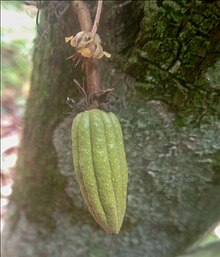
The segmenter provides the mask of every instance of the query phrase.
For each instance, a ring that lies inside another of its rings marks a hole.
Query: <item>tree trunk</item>
[[[66,101],[67,96],[79,102],[82,97],[74,86],[73,79],[77,79],[83,85],[83,74],[80,63],[76,68],[71,60],[66,60],[75,50],[65,42],[64,38],[80,31],[78,23],[70,2],[58,1],[41,1],[41,16],[33,59],[32,83],[24,121],[23,137],[18,160],[14,188],[7,219],[3,233],[3,257],[123,257],[171,257],[180,254],[216,223],[220,218],[220,126],[219,69],[220,7],[218,0],[207,4],[202,1],[187,0],[169,1],[105,1],[98,32],[102,39],[104,49],[112,54],[110,61],[103,58],[99,62],[102,88],[116,88],[111,100],[113,112],[118,115],[123,130],[129,173],[127,208],[124,223],[118,236],[108,235],[98,226],[89,213],[84,203],[73,172],[71,146],[71,125],[74,113],[70,113]],[[88,1],[88,5],[94,18],[96,2]]]

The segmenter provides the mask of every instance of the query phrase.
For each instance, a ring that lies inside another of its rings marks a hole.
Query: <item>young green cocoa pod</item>
[[[123,137],[120,124],[116,116],[110,112],[106,112],[96,109],[80,112],[73,120],[72,129],[72,138],[73,160],[74,168],[76,176],[78,182],[84,199],[90,212],[99,225],[108,233],[118,234],[122,224],[126,208],[126,204],[127,184],[128,176],[126,159],[123,141]]]

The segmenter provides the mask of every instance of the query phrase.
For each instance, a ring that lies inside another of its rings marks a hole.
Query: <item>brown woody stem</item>
[[[93,26],[93,30],[92,27],[92,23],[89,9],[83,1],[73,1],[73,6],[74,10],[77,15],[80,25],[82,31],[86,31],[87,32],[91,31],[91,29],[96,33],[98,24],[99,22],[101,12],[101,8],[99,7],[102,7],[100,3],[101,1],[98,2],[98,6],[95,21]],[[98,68],[97,60],[96,59],[88,58],[88,60],[86,60],[86,72],[87,82],[86,93],[89,100],[90,96],[98,92],[100,92],[100,76]]]
[[[92,27],[92,22],[89,10],[85,3],[82,1],[73,1],[73,6],[74,10],[77,15],[80,25],[82,31],[86,31],[87,32],[91,31]]]

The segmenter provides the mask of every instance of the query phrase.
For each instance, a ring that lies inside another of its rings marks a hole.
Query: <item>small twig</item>
[[[64,15],[67,11],[69,9],[69,5],[68,5],[66,6],[65,6],[63,10],[59,13],[61,18],[63,15],[64,17]]]
[[[100,18],[102,9],[103,0],[99,0],[98,3],[96,14],[92,30],[91,31],[92,36],[94,37],[97,31],[97,30],[99,23]]]
[[[84,96],[86,101],[86,103],[88,103],[87,96],[87,95],[84,89],[76,79],[73,80],[74,82],[77,86],[80,91]]]
[[[115,5],[114,7],[115,9],[124,7],[125,6],[132,3],[132,0],[128,0],[120,4]]]
[[[75,67],[79,64],[82,59],[83,58],[79,55],[77,55],[78,59],[77,57],[76,60]]]
[[[110,88],[108,89],[102,90],[93,94],[89,97],[89,101],[94,100],[94,98],[98,99],[103,97],[104,98],[109,95],[113,90],[114,92],[114,88]]]

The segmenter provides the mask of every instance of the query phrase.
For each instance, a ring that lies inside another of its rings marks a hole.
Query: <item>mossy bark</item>
[[[42,1],[41,17],[33,60],[32,83],[25,116],[23,137],[18,160],[15,183],[9,212],[3,235],[3,250],[6,257],[48,256],[53,257],[91,256],[123,256],[170,257],[179,254],[215,224],[220,218],[220,174],[219,95],[219,34],[220,6],[217,0],[207,4],[202,1],[162,1],[105,1],[99,31],[105,50],[111,52],[113,59],[100,61],[101,83],[103,88],[115,87],[115,94],[111,97],[112,109],[119,117],[123,130],[129,170],[127,209],[124,223],[120,234],[116,236],[105,235],[90,215],[84,204],[73,172],[71,152],[71,129],[72,117],[66,104],[66,98],[70,97],[77,101],[81,98],[73,83],[73,79],[77,79],[82,83],[82,73],[80,65],[75,68],[73,62],[65,59],[75,51],[70,46],[65,44],[64,38],[79,31],[79,26],[69,2],[57,1]],[[87,2],[94,16],[95,2]]]

